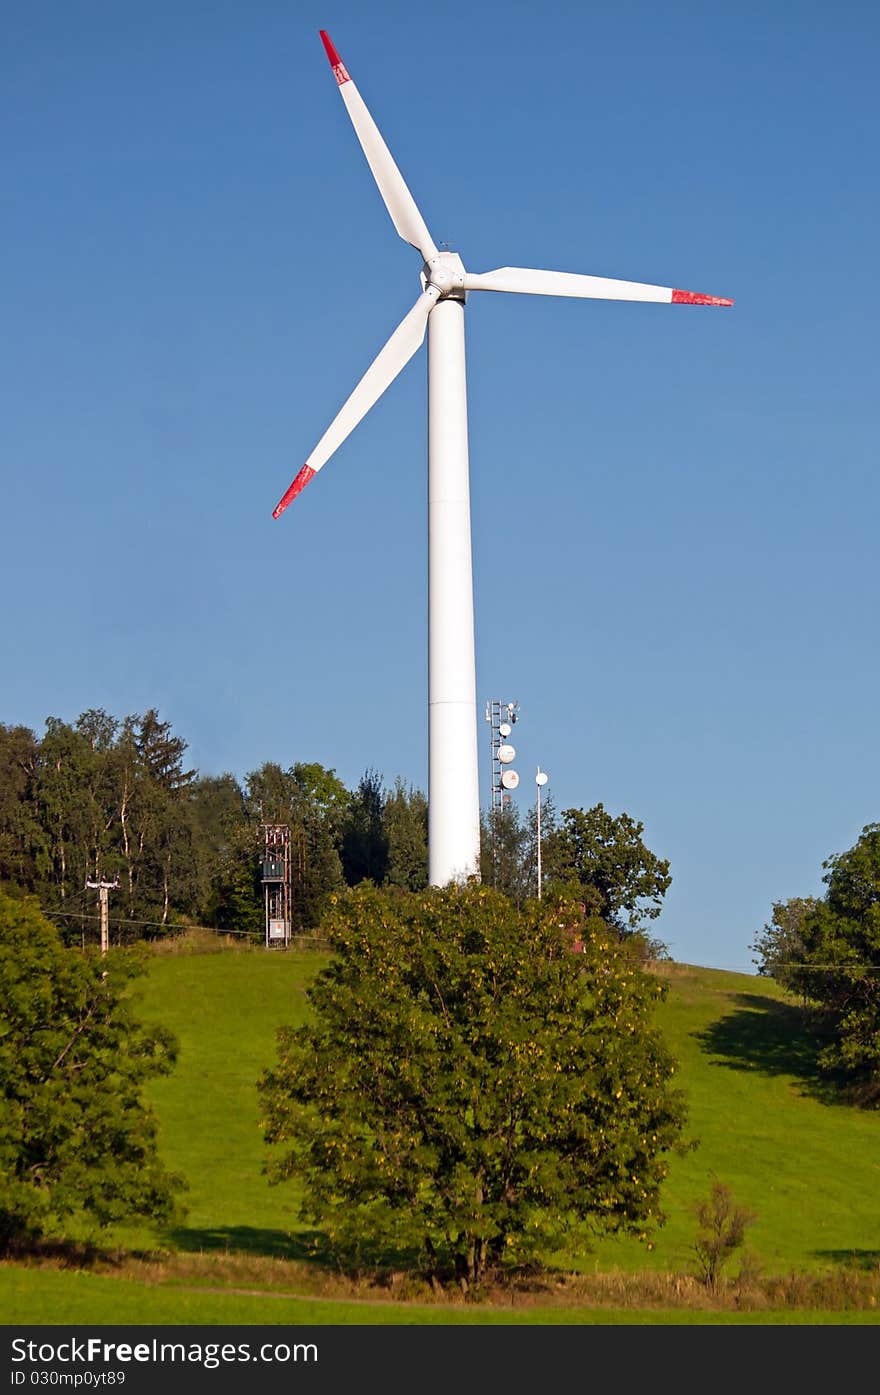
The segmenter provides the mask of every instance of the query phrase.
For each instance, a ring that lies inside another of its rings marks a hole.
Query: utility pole
[[[101,955],[106,956],[109,945],[109,920],[108,895],[110,890],[118,887],[119,883],[118,878],[112,882],[87,880],[86,889],[97,889],[99,893],[101,925]]]

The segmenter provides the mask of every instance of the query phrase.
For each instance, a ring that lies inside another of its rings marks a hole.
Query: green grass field
[[[166,1023],[180,1038],[180,1058],[173,1074],[150,1087],[160,1122],[163,1157],[189,1179],[188,1214],[180,1228],[163,1234],[145,1229],[118,1231],[110,1241],[121,1248],[172,1252],[179,1266],[146,1278],[0,1265],[0,1297],[5,1321],[241,1323],[440,1322],[822,1322],[820,1313],[745,1314],[657,1309],[645,1312],[532,1304],[512,1309],[317,1300],[304,1285],[293,1298],[272,1275],[273,1263],[301,1261],[306,1253],[292,1186],[270,1187],[261,1171],[264,1157],[255,1080],[273,1059],[275,1027],[304,1020],[306,986],[320,961],[314,954],[225,953],[155,956],[139,991],[142,1015]],[[813,1069],[811,1044],[799,1031],[796,1014],[772,982],[718,971],[665,965],[670,992],[656,1019],[680,1064],[679,1081],[690,1099],[689,1136],[700,1140],[697,1149],[672,1161],[663,1200],[669,1217],[650,1250],[636,1241],[602,1240],[588,1257],[556,1256],[559,1264],[584,1271],[685,1273],[692,1268],[693,1200],[705,1196],[714,1177],[731,1185],[737,1200],[758,1214],[747,1243],[765,1274],[815,1271],[845,1264],[869,1269],[880,1263],[880,1208],[877,1204],[880,1116],[826,1101]],[[207,1280],[212,1257],[250,1256],[265,1279],[245,1287],[227,1276]],[[826,1318],[834,1322],[878,1322],[873,1312],[848,1312]],[[180,1278],[186,1255],[199,1267],[195,1278]]]
[[[79,1271],[34,1270],[0,1264],[0,1309],[3,1323],[70,1325],[271,1325],[304,1327],[330,1325],[693,1325],[874,1325],[878,1318],[867,1311],[818,1312],[777,1310],[755,1313],[676,1309],[553,1307],[514,1308],[330,1301],[237,1293],[194,1291],[174,1285],[149,1287],[142,1284]]]

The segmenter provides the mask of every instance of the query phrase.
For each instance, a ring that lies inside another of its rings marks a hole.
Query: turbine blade
[[[321,29],[320,35],[342,97],[375,180],[396,229],[401,238],[418,249],[426,261],[437,255],[437,249],[412,196],[376,125],[328,34]]]
[[[705,294],[647,284],[562,272],[512,267],[505,267],[485,273],[466,273],[464,284],[466,290],[483,290],[570,297],[666,303],[694,304],[726,307],[734,305],[732,300]]]
[[[432,286],[423,293],[373,361],[273,511],[273,518],[278,518],[342,443],[410,360],[424,341],[428,317],[440,293]]]

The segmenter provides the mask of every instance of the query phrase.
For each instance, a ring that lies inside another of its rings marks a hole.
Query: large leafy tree
[[[113,950],[106,958],[63,948],[56,928],[43,918],[35,900],[0,894],[0,1247],[21,1243],[74,1214],[84,1214],[101,1225],[135,1216],[167,1221],[182,1181],[166,1171],[157,1154],[155,1120],[142,1098],[142,1087],[151,1076],[171,1070],[175,1053],[174,1039],[161,1027],[146,1028],[134,1019],[125,989],[139,966],[129,953]]]
[[[621,934],[642,932],[646,922],[660,915],[663,898],[671,882],[668,860],[658,858],[642,840],[643,824],[625,813],[613,817],[600,803],[587,810],[571,808],[564,811],[561,823],[547,838],[544,860],[547,881],[579,885],[587,910],[597,914]]]
[[[755,960],[760,974],[771,977],[794,988],[800,986],[805,964],[806,945],[804,931],[807,920],[814,915],[820,903],[817,897],[795,898],[773,903],[770,919],[756,936],[751,948],[755,951]]]
[[[662,1220],[659,1195],[669,1150],[677,1145],[684,1118],[683,1097],[669,1086],[674,1064],[649,1019],[664,986],[640,969],[632,947],[596,918],[585,922],[579,906],[549,897],[520,911],[499,893],[473,886],[406,894],[363,885],[339,898],[324,925],[335,954],[310,989],[313,1023],[279,1030],[278,1063],[260,1079],[266,1139],[277,1147],[268,1171],[275,1180],[295,1177],[304,1190],[303,1218],[323,1226],[341,1253],[406,1255],[438,1276],[453,1273],[468,1287],[505,1260],[525,1261],[604,1230],[643,1233]]]
[[[880,823],[867,824],[853,847],[824,861],[826,893],[823,898],[802,898],[779,904],[773,907],[773,918],[755,942],[762,970],[801,995],[812,1007],[826,1040],[819,1057],[821,1066],[855,1086],[864,1102],[880,1104],[880,837]]]

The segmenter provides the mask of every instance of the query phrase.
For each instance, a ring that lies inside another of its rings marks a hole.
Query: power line
[[[117,927],[124,928],[128,926],[136,926],[163,929],[176,932],[183,932],[187,930],[200,930],[220,934],[250,934],[251,932],[243,930],[236,930],[219,927],[211,927],[188,923],[184,925],[170,925],[167,921],[159,922],[137,919],[117,918],[112,921]],[[101,919],[97,913],[74,912],[61,910],[50,910],[43,912],[50,917],[60,917],[94,921]]]
[[[220,927],[211,927],[189,923],[182,926],[170,925],[166,922],[159,922],[127,918],[114,920],[113,924],[121,928],[136,926],[165,929],[177,933],[183,933],[188,930],[198,930],[216,934],[231,935],[249,935],[257,932]],[[851,969],[876,971],[880,972],[880,964],[837,964],[833,963],[817,964],[798,962],[787,962],[784,967],[829,972]],[[101,919],[97,913],[87,913],[56,910],[43,912],[50,917],[61,917],[95,921]],[[744,970],[716,970],[740,974],[751,972]],[[772,978],[770,974],[752,976]],[[709,968],[713,966],[694,966]]]

